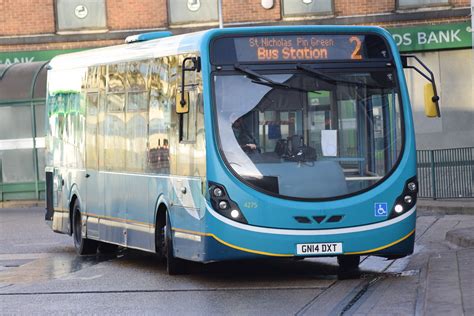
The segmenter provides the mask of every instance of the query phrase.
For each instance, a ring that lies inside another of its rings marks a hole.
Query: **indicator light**
[[[214,196],[218,197],[222,197],[223,196],[223,192],[221,188],[217,187],[216,186],[213,190],[213,192]]]
[[[228,205],[229,204],[225,201],[220,201],[219,204],[218,203],[220,209],[227,209]]]

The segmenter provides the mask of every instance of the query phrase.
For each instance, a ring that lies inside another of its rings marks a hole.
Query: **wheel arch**
[[[82,200],[78,191],[77,184],[73,184],[71,188],[68,200],[69,200],[68,204],[69,208],[69,225],[68,234],[72,236],[73,230],[73,213],[74,205],[76,201],[79,201],[79,205],[83,206],[82,201]]]
[[[165,226],[166,217],[166,213],[169,209],[169,204],[167,200],[162,193],[156,200],[155,205],[154,219],[155,229],[154,247],[156,252],[158,252],[157,250],[156,239],[156,234],[160,232],[161,234],[160,229]]]
[[[159,213],[169,209],[169,204],[167,199],[165,198],[163,194],[160,194],[156,200],[155,204],[154,223],[156,224],[159,219],[161,219],[160,215],[161,216],[165,217],[164,216]]]

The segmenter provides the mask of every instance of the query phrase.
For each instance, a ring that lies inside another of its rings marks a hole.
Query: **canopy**
[[[3,101],[36,99],[37,98],[45,98],[46,94],[46,75],[47,71],[46,66],[47,62],[34,62],[30,63],[19,63],[7,65],[0,65],[0,106]]]

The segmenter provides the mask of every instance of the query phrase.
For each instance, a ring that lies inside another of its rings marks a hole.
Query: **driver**
[[[243,117],[239,117],[232,125],[232,128],[235,136],[239,144],[244,151],[252,151],[257,150],[257,143],[254,137],[250,131],[247,128],[243,120]]]

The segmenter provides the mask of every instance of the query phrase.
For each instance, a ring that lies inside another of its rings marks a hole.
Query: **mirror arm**
[[[438,102],[440,98],[439,98],[433,72],[415,55],[401,55],[402,62],[403,68],[409,69],[413,69],[426,79],[428,81],[432,84],[433,88],[434,96],[433,95],[432,100],[435,104],[436,103],[438,115],[438,118],[440,112]],[[412,58],[418,62],[429,74],[429,76],[422,72],[418,67],[414,66],[409,66],[408,63],[408,58]]]
[[[186,102],[184,97],[185,77],[185,72],[188,71],[195,71],[200,72],[201,70],[201,61],[200,57],[185,57],[182,63],[182,75],[181,80],[182,78],[181,87],[181,93],[180,104],[183,108],[186,104]],[[186,62],[190,60],[191,60],[193,64],[190,68],[186,68]]]
[[[432,83],[434,82],[430,77],[421,71],[421,70],[414,66],[407,66],[403,68],[408,69],[413,69],[426,79],[428,81]]]

